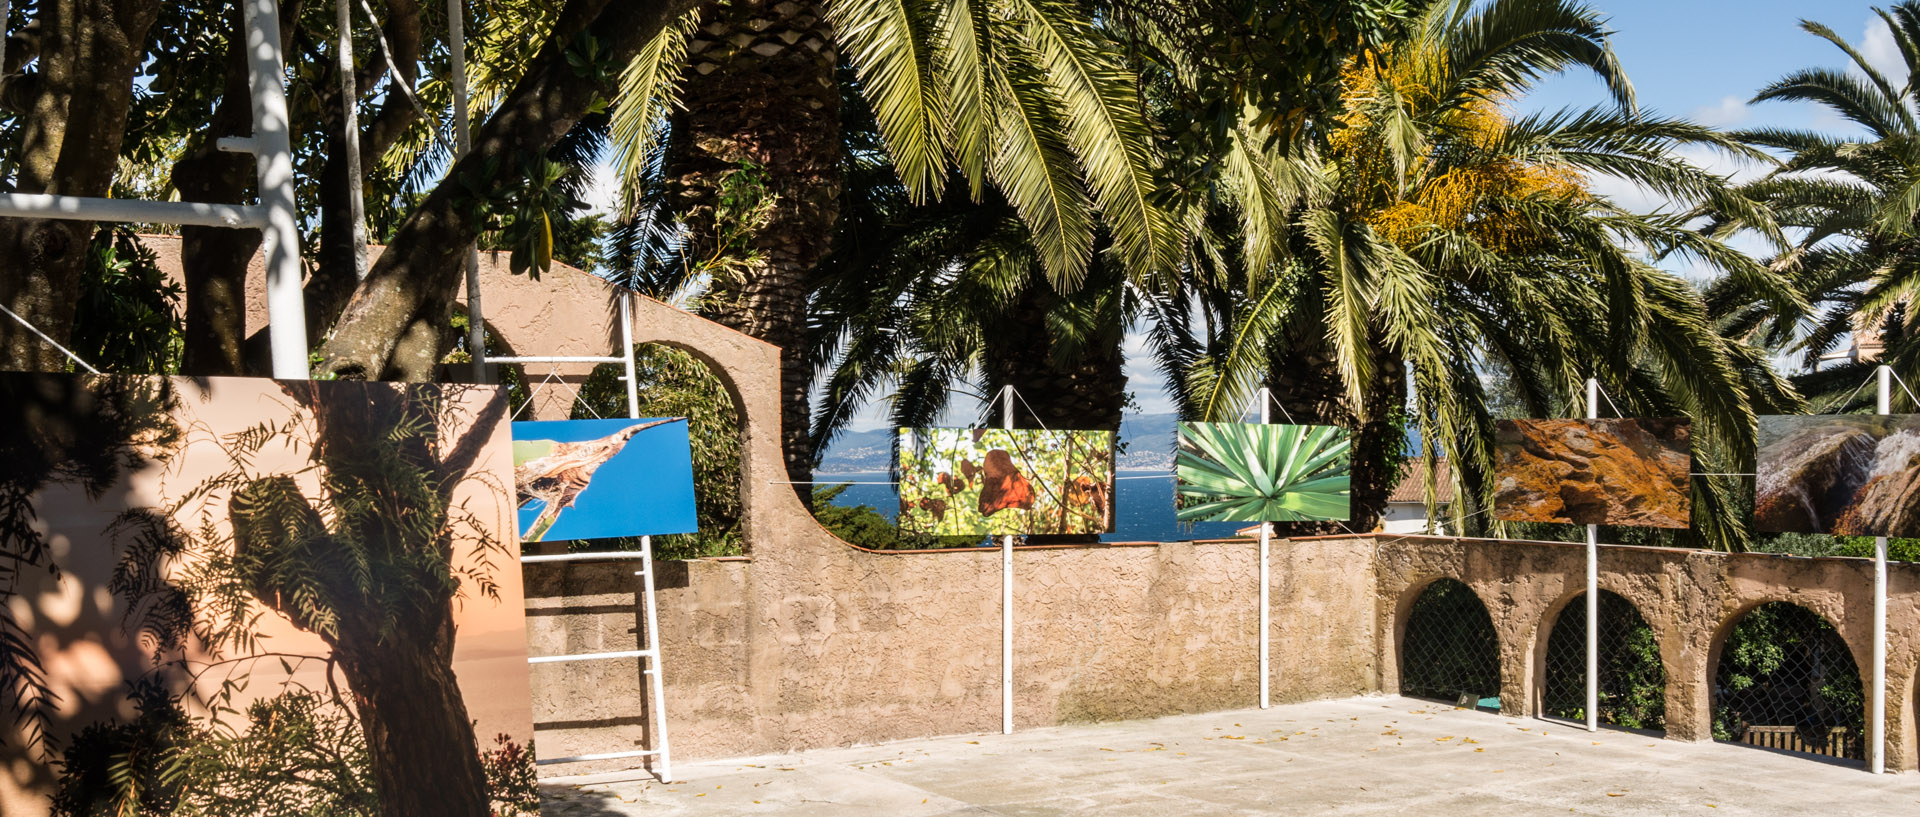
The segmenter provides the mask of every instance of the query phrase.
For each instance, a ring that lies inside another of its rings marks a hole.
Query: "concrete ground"
[[[1741,746],[1674,742],[1631,732],[1606,730],[1594,735],[1564,723],[1501,716],[1400,697],[1363,697],[1250,710],[940,738],[726,761],[676,764],[676,784],[661,784],[640,772],[544,780],[544,817],[611,817],[615,815],[789,815],[795,817],[1043,816],[1212,815],[1517,815],[1571,813],[1582,815],[1895,815],[1920,810],[1920,773],[1872,776],[1859,767]]]

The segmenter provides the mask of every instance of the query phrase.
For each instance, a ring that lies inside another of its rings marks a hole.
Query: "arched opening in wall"
[[[741,555],[747,551],[741,524],[741,410],[725,383],[706,363],[687,351],[664,344],[639,344],[635,345],[637,390],[640,417],[687,417],[689,424],[699,532],[653,537],[654,552],[662,559],[679,559]],[[595,368],[580,389],[572,411],[572,419],[623,418],[629,411],[622,364],[603,364]],[[615,540],[613,549],[638,549],[639,540]],[[610,542],[581,543],[573,547],[607,549]]]
[[[1619,595],[1602,589],[1598,605],[1598,691],[1597,720],[1603,724],[1633,729],[1664,731],[1667,680],[1656,635],[1631,602]],[[1584,722],[1586,718],[1586,593],[1575,595],[1557,615],[1546,644],[1541,713],[1546,716]]]
[[[1457,706],[1499,711],[1500,679],[1498,638],[1486,607],[1468,585],[1454,579],[1442,578],[1427,586],[1409,610],[1400,651],[1400,693],[1407,696],[1442,700]]]
[[[1846,642],[1829,621],[1810,610],[1784,601],[1760,605],[1742,617],[1729,631],[1720,652],[1713,690],[1713,731],[1715,739],[1789,752],[1863,761],[1865,705],[1861,676]]]

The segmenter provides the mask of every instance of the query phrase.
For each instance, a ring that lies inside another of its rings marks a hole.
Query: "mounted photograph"
[[[7,546],[0,586],[0,812],[10,817],[155,814],[400,815],[475,817],[537,814],[523,592],[514,539],[506,391],[494,386],[0,373],[0,536]]]
[[[933,428],[898,431],[900,526],[903,531],[939,536],[1025,534],[1098,534],[1113,530],[1114,461],[1112,432]]]
[[[1688,528],[1691,511],[1691,422],[1684,418],[1610,418],[1606,419],[1530,419],[1497,421],[1495,438],[1493,518],[1505,521]]]
[[[1333,426],[1262,424],[1180,423],[1174,465],[1176,484],[1176,516],[1180,522],[1220,521],[1231,522],[1346,521],[1351,515],[1352,445],[1350,432]]]
[[[1920,484],[1920,415],[1875,415],[1761,416],[1758,425],[1754,514],[1757,529],[1763,532],[1906,537],[1920,536],[1920,500],[1915,500],[1914,487]]]

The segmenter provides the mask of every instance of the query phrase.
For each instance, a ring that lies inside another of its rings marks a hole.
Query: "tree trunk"
[[[246,311],[245,283],[248,267],[263,243],[259,230],[182,226],[182,266],[186,292],[181,373],[199,376],[237,375],[245,373]],[[172,169],[170,179],[184,201],[237,204],[246,202],[255,194],[256,182],[253,156],[219,150],[219,139],[252,135],[251,97],[241,12],[237,4],[228,14],[229,34],[222,96],[203,134]],[[282,44],[287,44],[299,15],[299,0],[282,2]]]
[[[321,93],[322,127],[327,134],[327,156],[319,177],[320,228],[318,254],[304,292],[310,344],[320,341],[345,307],[359,282],[357,263],[364,236],[353,224],[351,196],[356,188],[366,189],[374,167],[419,115],[411,100],[396,89],[386,94],[381,106],[370,117],[364,109],[358,119],[365,127],[353,135],[361,156],[362,177],[352,178],[346,157],[347,134],[343,133],[347,104],[341,93],[340,77],[334,61],[330,59]],[[417,87],[421,37],[420,11],[414,0],[388,0],[382,34],[391,49],[402,80]],[[362,100],[385,73],[386,60],[378,53],[356,55],[355,87]]]
[[[487,193],[497,193],[510,181],[503,174],[516,172],[521,158],[544,154],[591,108],[611,97],[615,89],[595,76],[612,77],[667,24],[693,6],[696,0],[571,0],[562,10],[552,34],[521,78],[475,135],[472,152],[462,158],[408,216],[368,276],[355,289],[330,340],[324,346],[320,374],[347,379],[429,380],[438,361],[439,338],[447,333],[445,294],[459,286],[466,247],[477,238],[485,225],[473,210],[477,203],[467,185],[474,184]],[[605,60],[602,74],[573,67],[567,57],[583,34],[593,39]]]
[[[456,550],[448,520],[452,495],[495,426],[505,418],[505,396],[499,394],[473,417],[462,438],[449,441],[439,437],[445,422],[439,402],[418,393],[374,385],[358,390],[310,381],[286,383],[285,391],[314,415],[314,454],[327,482],[381,497],[406,495],[405,488],[388,489],[395,482],[419,479],[434,487],[435,502],[424,507],[386,508],[340,520],[362,546],[383,587],[372,593],[363,592],[356,571],[315,566],[327,581],[324,598],[337,617],[335,634],[327,639],[348,683],[366,741],[383,814],[428,817],[489,817],[491,805],[475,732],[451,666],[456,630],[453,614]],[[276,588],[258,588],[254,594],[266,601],[292,597]],[[393,439],[395,427],[416,430],[404,439]],[[417,518],[422,513],[438,515],[431,521]]]
[[[403,635],[380,642],[372,632],[342,633],[333,652],[347,681],[366,741],[369,767],[376,784],[383,814],[429,817],[489,817],[492,811],[474,728],[451,666],[455,630],[449,606],[441,605],[425,616],[411,613],[402,618]]]
[[[806,361],[807,302],[816,268],[830,251],[844,181],[835,51],[823,3],[770,0],[720,0],[705,7],[700,31],[689,45],[691,65],[685,88],[685,112],[678,117],[668,174],[673,209],[682,215],[690,229],[688,256],[702,259],[723,257],[731,264],[716,272],[700,311],[717,322],[781,347],[782,440],[789,479],[801,484],[811,479],[810,404],[811,370]],[[722,199],[743,195],[768,203],[758,222],[742,223],[738,207],[724,206]],[[795,485],[804,499],[811,487]]]
[[[1361,423],[1342,384],[1337,356],[1319,326],[1298,326],[1288,332],[1271,355],[1267,385],[1283,411],[1272,417],[1273,421],[1340,426],[1353,431],[1351,517],[1346,522],[1284,523],[1274,525],[1278,536],[1328,535],[1349,532],[1370,532],[1380,523],[1405,458],[1405,430],[1397,420],[1407,403],[1406,372],[1402,358],[1386,351],[1386,340],[1376,335],[1372,344],[1375,374],[1365,394],[1367,420]]]
[[[100,197],[110,193],[131,102],[133,82],[148,30],[158,16],[159,0],[45,0],[37,6],[39,69],[27,91],[15,192]],[[0,293],[0,302],[63,345],[71,336],[81,277],[94,227],[90,222],[42,219],[0,219]],[[60,371],[66,367],[65,356],[11,320],[0,320],[0,368],[33,371]]]
[[[999,428],[1004,422],[1001,387],[1014,387],[1014,428],[1062,430],[1106,430],[1115,433],[1115,444],[1128,398],[1122,344],[1124,333],[1117,279],[1103,282],[1105,265],[1096,263],[1083,290],[1066,297],[1057,293],[1036,268],[1027,285],[1004,315],[987,328],[984,368],[991,404],[988,425]],[[1087,299],[1106,300],[1105,308],[1095,308],[1103,323],[1090,333],[1094,340],[1076,354],[1064,353],[1049,328],[1049,316],[1066,305]],[[1096,534],[1028,536],[1028,544],[1085,544],[1099,541]]]

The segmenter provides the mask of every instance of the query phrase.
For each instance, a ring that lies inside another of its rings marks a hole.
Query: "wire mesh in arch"
[[[1443,700],[1461,707],[1499,709],[1500,675],[1497,635],[1484,604],[1468,586],[1458,580],[1442,578],[1429,585],[1411,607],[1400,652],[1400,686],[1402,695]]]
[[[1865,700],[1860,672],[1844,640],[1829,621],[1806,608],[1786,602],[1772,602],[1755,608],[1734,625],[1722,648],[1716,671],[1714,693],[1714,738],[1783,751],[1859,760],[1864,759]]]
[[[1667,681],[1654,632],[1629,600],[1603,589],[1599,598],[1598,663],[1599,676],[1597,718],[1600,723],[1627,728],[1664,731],[1664,709]],[[1574,597],[1559,613],[1548,637],[1544,683],[1542,691],[1542,713],[1548,716],[1584,722],[1586,715],[1586,595],[1582,593]]]

